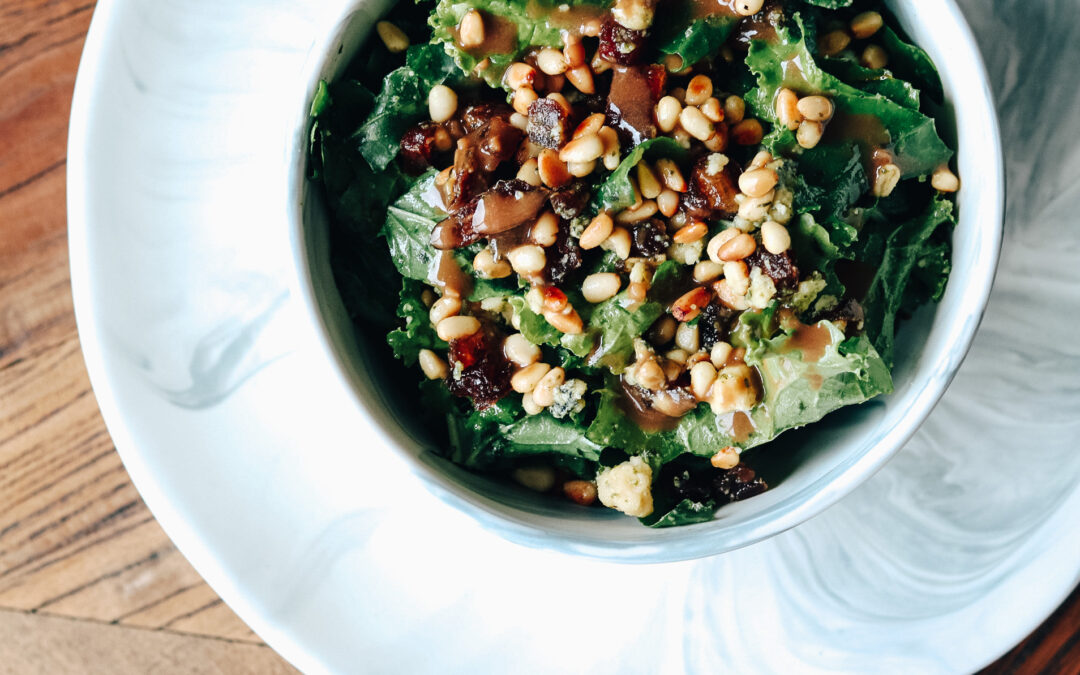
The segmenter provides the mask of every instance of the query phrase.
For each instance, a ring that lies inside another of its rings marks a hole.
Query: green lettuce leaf
[[[659,50],[665,54],[677,55],[682,58],[684,66],[692,65],[705,58],[717,55],[738,22],[738,17],[717,14],[693,21],[689,16],[676,17],[667,15],[668,11],[681,11],[688,14],[690,3],[685,3],[678,9],[671,9],[665,5],[662,20],[658,20],[654,28],[657,32],[656,39],[660,45]]]
[[[890,26],[885,26],[875,36],[875,40],[879,40],[889,56],[889,69],[902,79],[907,80],[931,96],[937,102],[943,102],[943,89],[939,73],[933,62],[923,49],[904,40]]]
[[[844,58],[825,58],[819,63],[824,70],[848,84],[869,94],[883,96],[902,106],[914,110],[920,110],[920,91],[909,82],[894,77],[889,70],[865,68],[852,59]]]
[[[430,349],[436,351],[445,351],[449,345],[438,337],[428,318],[429,310],[421,299],[421,294],[425,287],[422,283],[411,279],[404,279],[402,286],[397,314],[403,321],[403,326],[389,333],[387,339],[396,357],[404,362],[407,367],[416,363],[419,351],[423,349]]]
[[[614,212],[630,207],[635,202],[633,189],[630,179],[630,173],[643,158],[655,159],[662,157],[681,159],[686,156],[686,150],[670,137],[658,137],[643,141],[624,157],[616,169],[610,173],[596,192],[592,203],[593,213],[603,210]]]

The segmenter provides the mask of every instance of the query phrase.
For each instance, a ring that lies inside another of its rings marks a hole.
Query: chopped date
[[[495,403],[511,390],[510,379],[511,367],[503,355],[501,335],[489,324],[485,324],[483,329],[468,337],[451,341],[449,355],[453,371],[446,381],[449,391],[456,396],[471,398],[476,409],[481,410]]]
[[[467,132],[471,132],[489,122],[493,119],[497,117],[508,123],[513,110],[510,106],[502,103],[486,103],[469,106],[462,114],[461,121]]]
[[[439,126],[436,122],[426,121],[410,127],[403,135],[400,142],[400,154],[405,170],[413,175],[421,173],[432,164],[432,158],[436,151],[435,144],[435,137]]]
[[[633,65],[639,63],[643,58],[646,39],[645,32],[628,29],[609,17],[602,25],[599,36],[599,53],[602,58],[614,64],[621,65]]]
[[[660,100],[667,90],[667,70],[662,66],[655,64],[650,64],[646,70],[646,78],[648,82],[651,95],[654,102]]]
[[[578,180],[552,193],[549,200],[552,208],[559,217],[569,221],[582,214],[590,199],[591,195],[589,186],[584,180]]]
[[[731,215],[738,211],[739,205],[734,198],[739,194],[738,181],[738,170],[734,163],[729,161],[723,170],[710,173],[709,168],[710,160],[709,155],[705,155],[696,162],[691,172],[691,189],[696,196],[700,196],[707,207],[718,215]]]
[[[709,350],[718,342],[727,340],[730,332],[730,324],[738,313],[715,302],[708,305],[702,312],[698,321],[700,345],[702,349]]]
[[[531,103],[528,110],[528,118],[527,131],[529,139],[537,145],[552,149],[558,149],[569,140],[569,116],[565,108],[557,101],[546,98],[540,98]]]
[[[559,231],[555,244],[547,249],[547,266],[545,272],[549,283],[556,285],[561,284],[576,270],[582,266],[582,251],[576,239],[569,237],[568,228],[562,227]]]
[[[763,273],[770,277],[778,289],[792,289],[796,287],[799,281],[799,272],[789,251],[778,254],[771,253],[762,246],[758,246],[753,253],[745,261],[749,269],[756,267],[761,269]]]
[[[665,252],[671,244],[671,238],[666,231],[666,225],[660,220],[653,218],[634,225],[632,240],[632,255],[636,257],[645,257],[650,258]]]

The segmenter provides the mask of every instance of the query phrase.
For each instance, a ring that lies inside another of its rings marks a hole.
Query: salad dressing
[[[725,421],[730,436],[735,443],[745,443],[752,435],[757,430],[751,418],[746,412],[738,411],[730,414],[730,418]]]
[[[452,250],[442,250],[437,253],[432,265],[435,271],[434,277],[435,285],[441,289],[444,295],[448,293],[452,295],[456,294],[459,298],[467,298],[472,292],[473,285],[471,278],[462,271],[456,260]]]
[[[824,356],[827,348],[833,344],[831,334],[827,326],[821,323],[811,324],[802,324],[793,315],[782,317],[782,325],[789,330],[788,326],[794,325],[794,331],[781,349],[781,354],[796,350],[801,352],[803,361],[809,363],[816,363]]]
[[[624,378],[620,376],[620,383],[624,396],[620,397],[618,405],[628,419],[645,432],[652,433],[672,430],[678,425],[680,418],[667,415],[654,409],[641,395],[636,386],[628,384]]]
[[[450,29],[455,43],[461,50],[478,59],[497,54],[511,54],[516,52],[518,47],[518,29],[516,23],[503,17],[480,11],[484,28],[484,41],[476,47],[467,48],[461,44],[459,28],[455,27]]]
[[[605,6],[581,4],[572,6],[565,4],[558,5],[553,10],[548,6],[534,0],[529,0],[526,9],[526,13],[529,18],[534,20],[545,19],[549,25],[560,30],[564,38],[571,37],[581,37],[591,32],[587,27],[601,23],[609,14],[609,10]]]

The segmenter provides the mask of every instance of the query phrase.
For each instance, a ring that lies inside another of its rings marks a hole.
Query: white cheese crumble
[[[572,413],[580,412],[585,406],[584,396],[587,389],[586,383],[580,379],[570,379],[553,391],[553,403],[548,409],[554,417],[560,419]]]
[[[768,306],[777,293],[776,288],[772,279],[767,275],[763,273],[759,267],[754,267],[750,274],[750,287],[747,299],[751,307],[755,309],[763,309]]]
[[[721,153],[712,153],[707,157],[706,174],[709,175],[716,175],[723,171],[729,162],[729,158],[725,155]]]
[[[597,476],[597,493],[602,504],[631,516],[642,517],[650,515],[653,511],[653,500],[651,492],[652,468],[637,455],[620,464],[603,470]]]

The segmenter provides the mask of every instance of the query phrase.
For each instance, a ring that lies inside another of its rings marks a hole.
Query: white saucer
[[[744,550],[696,562],[632,567],[590,561],[509,545],[431,497],[391,454],[367,446],[349,396],[318,351],[289,288],[285,196],[260,192],[257,186],[284,184],[288,160],[261,140],[284,132],[296,108],[272,82],[301,70],[329,2],[191,0],[182,4],[102,0],[93,19],[72,112],[69,193],[72,276],[81,338],[95,391],[114,441],[142,495],[173,540],[218,593],[274,648],[307,672],[856,672],[966,672],[992,662],[1041,622],[1080,580],[1080,454],[1074,450],[1080,434],[1080,230],[1074,206],[1080,194],[1080,116],[1072,69],[1080,56],[1068,0],[988,8],[964,1],[999,96],[1011,181],[1009,218],[998,282],[975,345],[946,396],[910,444],[877,475],[829,511],[789,532]]]

